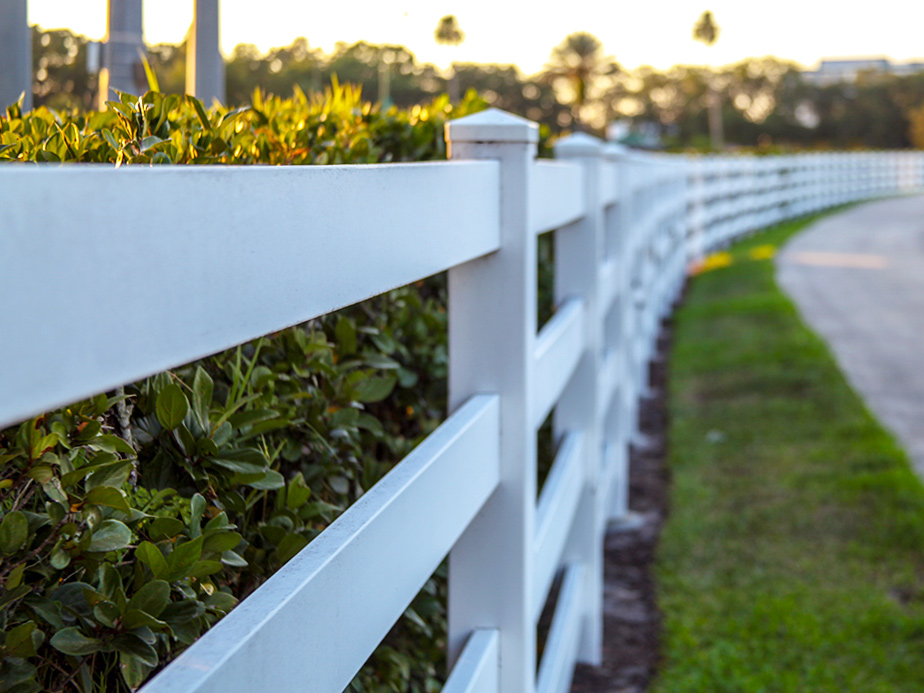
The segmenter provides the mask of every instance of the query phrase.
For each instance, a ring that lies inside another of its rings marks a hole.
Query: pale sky
[[[452,61],[516,63],[528,74],[541,70],[552,48],[571,32],[588,30],[602,41],[606,51],[627,69],[647,64],[663,69],[677,63],[722,65],[750,57],[773,55],[811,66],[824,57],[884,56],[900,62],[924,57],[924,3],[912,0],[884,0],[854,5],[816,0],[775,0],[769,3],[744,0],[657,0],[561,2],[555,16],[538,3],[517,3],[504,0],[402,0],[398,2],[363,0],[342,3],[293,0],[221,0],[222,49],[227,56],[237,43],[254,43],[261,49],[288,45],[298,36],[306,36],[310,45],[330,51],[337,41],[405,44],[420,60],[445,66]],[[105,34],[107,0],[29,0],[29,21],[45,28],[67,27],[96,40]],[[181,42],[192,18],[192,0],[147,0],[143,18],[147,43]],[[439,19],[446,14],[455,14],[466,37],[459,49],[436,46],[432,35]],[[705,9],[712,10],[721,31],[717,44],[710,48],[691,40],[692,25]]]

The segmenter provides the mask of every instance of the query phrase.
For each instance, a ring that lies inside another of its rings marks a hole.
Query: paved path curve
[[[919,475],[924,477],[924,197],[910,197],[873,202],[821,220],[788,243],[777,258],[777,276],[780,286],[796,303],[806,322],[828,342],[848,379],[863,396],[875,414],[900,439]]]

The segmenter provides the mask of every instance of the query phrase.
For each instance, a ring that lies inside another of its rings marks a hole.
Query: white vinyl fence
[[[494,109],[452,122],[446,127],[452,160],[446,163],[312,167],[177,167],[7,166],[0,168],[0,419],[2,426],[298,323],[440,271],[449,270],[450,418],[321,535],[145,687],[147,693],[284,691],[331,692],[343,690],[443,558],[449,553],[449,691],[556,692],[567,690],[575,662],[599,663],[602,637],[602,540],[608,521],[627,514],[628,448],[636,430],[637,402],[647,388],[647,367],[660,326],[684,283],[688,262],[753,230],[853,200],[919,190],[924,184],[924,153],[873,153],[697,157],[634,153],[581,134],[558,143],[555,161],[536,160],[537,125]],[[537,235],[555,231],[555,315],[537,331]],[[551,411],[559,452],[537,499],[536,432]],[[536,663],[536,624],[556,575],[563,575],[544,658]]]

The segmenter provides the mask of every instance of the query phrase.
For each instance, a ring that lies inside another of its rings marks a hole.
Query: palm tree
[[[713,45],[717,40],[719,32],[719,28],[715,22],[712,12],[707,10],[700,17],[694,26],[693,33],[694,39],[700,41],[709,46]]]
[[[458,21],[454,15],[446,15],[439,20],[437,27],[434,33],[435,39],[438,44],[446,46],[458,46],[463,41],[465,36],[459,26]],[[450,64],[450,69],[449,92],[451,101],[458,102],[460,97],[460,93],[458,77],[455,71],[454,65]]]
[[[713,149],[720,151],[724,148],[724,140],[720,97],[714,84],[710,81],[708,101],[708,118],[710,134]],[[707,10],[702,14],[693,27],[693,38],[709,46],[714,45],[718,39],[719,29],[711,12]]]
[[[602,43],[590,33],[578,32],[568,36],[557,46],[553,49],[546,70],[546,77],[553,82],[564,82],[569,86],[571,93],[572,117],[575,122],[582,123],[586,115],[586,108],[595,98],[596,86],[601,79],[614,75],[620,69],[611,57],[604,55]]]

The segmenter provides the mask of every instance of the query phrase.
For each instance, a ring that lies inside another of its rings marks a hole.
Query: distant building
[[[662,124],[651,121],[640,121],[634,122],[628,119],[611,122],[607,128],[607,137],[608,141],[624,145],[630,148],[648,150],[660,150],[664,148],[662,140]]]
[[[924,62],[912,62],[900,64],[894,64],[884,57],[868,58],[826,59],[821,61],[819,67],[815,70],[802,72],[802,76],[807,82],[820,86],[846,82],[855,82],[861,73],[869,73],[890,74],[904,76],[924,71]]]

